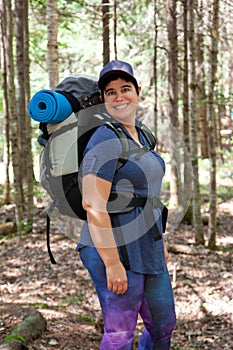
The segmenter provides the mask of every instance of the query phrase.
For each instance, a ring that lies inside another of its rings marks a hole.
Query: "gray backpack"
[[[106,125],[113,130],[121,142],[122,148],[122,153],[118,161],[117,170],[124,165],[128,158],[130,152],[129,147],[128,138],[124,131],[111,117],[106,111],[104,105],[100,99],[100,92],[96,81],[84,76],[74,76],[64,79],[55,89],[55,91],[65,96],[72,106],[73,113],[62,122],[55,124],[40,123],[41,133],[37,140],[42,147],[40,158],[40,181],[42,186],[51,197],[52,202],[47,210],[47,244],[49,256],[52,263],[56,263],[50,248],[50,216],[56,206],[61,214],[86,220],[86,213],[82,206],[81,182],[79,174],[79,168],[83,159],[83,153],[90,138],[96,129],[101,125]],[[154,148],[156,143],[155,138],[151,131],[144,124],[140,123],[140,127],[147,140],[149,146],[143,148],[145,152]],[[140,205],[145,204],[146,198],[143,202],[137,203],[135,198],[128,198],[125,206],[125,210],[132,210],[133,207]],[[116,213],[118,209],[113,206],[112,209]],[[115,194],[112,195],[113,203],[115,198]],[[108,211],[111,212],[111,204]]]

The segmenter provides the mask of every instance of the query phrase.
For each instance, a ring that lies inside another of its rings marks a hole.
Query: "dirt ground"
[[[99,349],[102,328],[98,320],[101,314],[99,304],[92,283],[75,250],[77,237],[73,234],[68,237],[61,234],[66,223],[66,233],[74,230],[73,223],[58,222],[51,228],[52,236],[52,248],[58,265],[51,265],[47,254],[45,238],[45,218],[41,216],[41,209],[38,214],[32,233],[18,237],[5,237],[0,240],[0,340],[0,344],[12,327],[19,323],[30,310],[35,309],[40,311],[47,321],[47,329],[45,334],[29,345],[29,350],[95,350]],[[171,349],[196,350],[211,349],[222,350],[233,349],[233,298],[232,277],[233,225],[232,202],[218,207],[218,234],[217,241],[218,249],[214,252],[201,249],[197,252],[181,253],[170,253],[168,266],[173,285],[176,303],[177,323],[173,336]],[[168,241],[170,247],[178,244],[182,247],[192,247],[194,242],[194,232],[190,226],[180,225],[175,232],[169,234]],[[136,350],[140,333],[143,327],[139,318],[135,338],[134,350]],[[0,214],[1,222],[5,221],[6,217],[10,217],[10,208],[2,208]],[[75,230],[80,230],[78,221],[75,225]]]

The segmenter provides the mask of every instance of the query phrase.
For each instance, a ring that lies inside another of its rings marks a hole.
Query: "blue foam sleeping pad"
[[[72,112],[72,108],[71,105],[65,96],[61,94],[51,90],[40,90],[34,95],[30,101],[28,108],[28,113],[30,117],[34,120],[38,122],[42,122],[51,124],[55,124],[60,122],[64,120],[70,116]]]

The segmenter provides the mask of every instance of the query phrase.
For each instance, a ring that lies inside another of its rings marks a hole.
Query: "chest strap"
[[[110,195],[107,207],[108,214],[119,214],[126,213],[132,211],[136,207],[144,207],[145,213],[149,212],[150,217],[151,215],[151,211],[154,208],[158,208],[161,210],[162,216],[163,232],[165,232],[168,213],[167,207],[161,202],[160,198],[156,197],[134,197],[133,193],[129,192],[118,192],[112,191]],[[150,223],[153,219],[153,214],[149,221]]]
[[[123,233],[122,232],[120,220],[118,215],[124,213],[130,212],[132,210],[136,207],[143,207],[147,222],[153,234],[155,242],[162,239],[161,234],[154,217],[153,209],[158,207],[161,211],[163,232],[165,232],[168,213],[168,209],[166,208],[158,197],[142,197],[138,198],[134,197],[132,193],[128,192],[111,192],[108,203],[107,208],[109,214],[110,214],[113,221],[114,227],[122,257],[122,262],[126,269],[130,269],[130,265]]]

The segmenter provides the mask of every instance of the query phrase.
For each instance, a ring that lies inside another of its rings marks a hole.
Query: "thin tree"
[[[158,33],[157,14],[157,10],[158,12],[157,5],[157,0],[154,0],[154,49],[153,66],[153,70],[154,90],[154,132],[157,139],[158,119],[158,89],[157,85],[158,73],[157,64],[158,54],[157,50],[158,42]]]
[[[192,187],[193,193],[193,199],[192,203],[193,213],[193,218],[195,233],[195,240],[196,244],[204,244],[204,240],[202,220],[201,215],[200,195],[199,174],[198,162],[197,139],[197,126],[196,103],[196,49],[195,45],[196,45],[194,25],[194,5],[193,0],[188,0],[188,17],[189,29],[188,33],[189,51],[189,73],[190,71],[189,86],[190,86],[189,93],[190,102],[189,103],[190,107],[189,111],[190,147],[190,154],[192,163],[193,171]]]
[[[9,170],[10,162],[10,131],[9,110],[7,90],[7,74],[6,51],[6,11],[5,6],[2,0],[0,2],[1,27],[1,40],[2,44],[1,57],[1,62],[2,82],[3,100],[2,98],[5,125],[4,127],[5,131],[4,136],[5,134],[4,151],[5,175],[4,198],[4,203],[9,204],[11,200],[10,191],[11,187],[10,182]]]
[[[176,17],[177,13],[176,4],[176,0],[166,0],[166,14],[168,37],[168,44],[169,66],[169,75],[168,79],[169,87],[168,86],[169,94],[169,122],[172,127],[179,128],[178,115],[178,52],[177,29],[177,22]],[[171,169],[170,192],[170,200],[169,204],[171,208],[179,205],[179,197],[178,193],[179,189],[179,171],[178,167],[180,162],[176,159],[178,155],[175,143],[176,143],[171,127],[170,131],[169,138],[171,157]]]
[[[110,60],[110,41],[109,37],[110,37],[109,18],[109,0],[102,0],[102,20],[103,30],[102,34],[103,36],[103,65],[106,65]]]
[[[57,0],[47,0],[46,3],[46,11],[47,33],[47,62],[49,78],[49,84],[51,89],[54,89],[58,83],[59,78],[58,67],[58,44],[57,40],[58,30],[58,19]]]
[[[207,111],[208,123],[208,141],[209,149],[210,171],[210,210],[208,230],[209,232],[209,239],[208,246],[210,249],[214,249],[216,245],[216,210],[217,212],[216,203],[216,199],[217,195],[216,190],[216,126],[216,118],[214,108],[215,87],[217,82],[218,45],[219,27],[219,0],[214,0],[213,5],[213,13],[211,33],[211,42],[210,63],[209,82],[208,105]]]
[[[188,17],[187,0],[183,0],[183,20],[184,38],[183,43],[184,47],[183,64],[183,71],[184,69],[183,78],[183,135],[185,144],[188,150],[189,150],[189,101],[189,80],[188,53]]]
[[[196,48],[197,68],[196,74],[197,76],[197,87],[196,96],[197,106],[198,128],[198,134],[199,138],[198,139],[200,146],[200,152],[203,159],[208,157],[208,151],[207,136],[206,138],[207,132],[207,117],[206,98],[207,100],[206,91],[206,85],[205,68],[204,45],[205,45],[204,40],[204,18],[203,1],[201,0],[198,9],[197,14],[198,26],[198,30],[196,34],[198,44]]]
[[[25,111],[25,87],[24,64],[24,30],[23,26],[24,16],[23,9],[24,11],[23,4],[24,0],[17,0],[15,3],[15,26],[16,48],[16,75],[18,83],[17,86],[17,107],[18,119],[19,141],[19,150],[21,162],[19,163],[21,175],[25,178],[25,171],[22,170],[26,168],[26,160],[24,156],[26,153],[24,147],[26,146],[24,140],[25,142],[25,136],[26,132],[25,127],[25,122],[26,118]]]
[[[118,54],[117,51],[117,10],[118,0],[114,0],[114,18],[113,16],[114,24],[114,54],[116,61],[117,59]]]
[[[3,0],[3,6],[6,19],[6,37],[4,38],[5,42],[4,46],[6,51],[5,57],[6,55],[7,79],[7,98],[9,107],[10,125],[10,137],[12,156],[12,161],[14,177],[14,194],[15,206],[16,222],[18,226],[18,231],[20,231],[20,226],[23,221],[24,202],[23,197],[22,180],[22,175],[20,171],[20,155],[19,151],[18,118],[18,112],[16,106],[16,96],[14,74],[13,47],[13,18],[12,5],[11,0]]]
[[[33,163],[32,146],[31,142],[32,138],[32,132],[31,119],[27,115],[27,109],[30,99],[30,72],[29,45],[28,11],[28,1],[25,0],[23,3],[23,12],[24,16],[23,19],[24,41],[24,78],[25,100],[25,109],[26,107],[25,113],[26,117],[25,124],[26,133],[25,138],[25,145],[26,169],[27,196],[27,202],[26,200],[27,208],[27,223],[30,224],[33,222],[34,210],[33,200],[34,194],[34,178]]]
[[[28,1],[22,0],[15,1],[15,25],[16,47],[16,62],[17,84],[17,103],[18,119],[19,141],[19,150],[21,162],[20,163],[20,173],[23,174],[22,181],[26,186],[27,192],[26,190],[25,202],[27,218],[27,223],[32,225],[33,217],[33,178],[34,180],[33,171],[33,164],[31,146],[31,129],[30,120],[27,114],[27,107],[29,100],[28,98],[29,94],[29,64],[28,41]]]
[[[185,188],[184,195],[192,182],[192,171],[190,171],[190,154],[189,156],[190,148],[189,125],[189,76],[188,53],[188,5],[187,0],[183,0],[183,34],[184,32],[183,41],[184,50],[183,59],[183,137],[187,152],[184,152],[184,186]],[[185,215],[185,220],[190,223],[193,223],[192,203],[191,201],[188,206],[187,211]],[[183,197],[182,202],[186,199]]]

